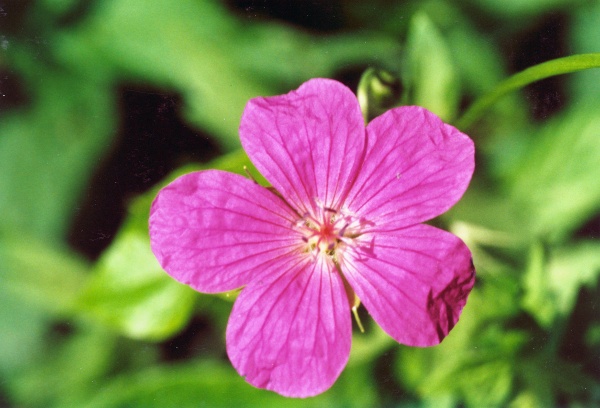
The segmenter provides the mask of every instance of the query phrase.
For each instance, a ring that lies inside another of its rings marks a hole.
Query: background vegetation
[[[434,222],[461,236],[473,251],[478,281],[457,327],[440,346],[425,350],[395,344],[364,314],[366,334],[355,333],[350,363],[332,390],[314,398],[296,401],[248,386],[226,359],[224,335],[232,298],[199,294],[173,281],[161,270],[148,248],[147,219],[149,205],[158,188],[177,174],[210,166],[240,172],[247,159],[240,150],[237,129],[244,105],[251,97],[285,93],[312,77],[334,77],[356,90],[360,81],[363,106],[370,118],[395,104],[420,104],[454,124],[473,102],[511,74],[543,61],[573,54],[600,51],[600,2],[592,0],[416,0],[400,1],[152,0],[25,0],[0,3],[0,407],[129,407],[266,406],[531,407],[600,406],[600,69],[545,79],[502,99],[476,121],[462,128],[477,142],[477,171],[469,191],[455,208]]]

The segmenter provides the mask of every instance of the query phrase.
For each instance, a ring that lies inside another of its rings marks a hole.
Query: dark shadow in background
[[[297,0],[292,1],[270,0],[225,0],[224,2],[232,12],[248,19],[273,19],[297,26],[307,30],[323,32],[329,32],[338,30],[343,28],[345,24],[342,5],[340,1],[333,1]]]
[[[208,136],[184,123],[180,117],[181,97],[158,89],[123,86],[118,91],[121,115],[121,123],[113,150],[97,170],[88,186],[67,238],[71,246],[91,259],[96,259],[112,240],[124,218],[128,200],[136,195],[146,191],[172,171],[186,163],[195,162],[199,163],[208,161],[219,154],[217,146]]]
[[[546,61],[567,56],[568,52],[566,41],[566,36],[568,28],[568,19],[566,15],[560,13],[548,14],[548,16],[522,31],[505,46],[505,52],[511,64],[511,71],[515,73]],[[561,110],[566,103],[566,78],[563,74],[535,82],[524,88],[524,93],[528,101],[532,117],[538,121],[544,120]]]

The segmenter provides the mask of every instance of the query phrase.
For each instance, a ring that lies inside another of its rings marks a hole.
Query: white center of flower
[[[360,235],[360,224],[356,218],[346,213],[330,208],[319,208],[319,214],[315,216],[310,215],[306,215],[297,222],[303,236],[303,240],[306,244],[304,248],[304,252],[309,252],[315,255],[326,255],[332,258],[334,262],[339,260],[346,246],[352,243],[353,240]]]

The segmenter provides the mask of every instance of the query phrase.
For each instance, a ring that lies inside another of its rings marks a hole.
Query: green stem
[[[510,92],[521,88],[533,82],[553,76],[569,73],[592,68],[600,68],[600,53],[589,53],[570,56],[549,61],[530,67],[506,79],[496,86],[493,90],[476,100],[462,116],[456,121],[456,126],[461,129],[466,129],[476,122],[484,112],[488,109],[502,97]]]

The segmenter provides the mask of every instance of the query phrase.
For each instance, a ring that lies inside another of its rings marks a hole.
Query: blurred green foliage
[[[244,105],[251,97],[287,92],[311,77],[336,77],[356,88],[362,71],[369,67],[358,92],[370,118],[395,104],[421,104],[451,122],[516,69],[515,56],[523,54],[536,62],[535,30],[559,29],[545,24],[551,16],[569,27],[554,46],[566,54],[600,52],[600,8],[596,2],[557,0],[446,0],[298,2],[287,12],[273,2],[248,1],[33,0],[0,5],[0,315],[0,405],[26,407],[305,406],[510,407],[589,406],[600,405],[600,240],[600,69],[565,75],[549,92],[560,93],[548,117],[534,118],[532,112],[549,97],[538,97],[530,88],[505,96],[466,130],[475,139],[478,154],[476,176],[462,201],[435,222],[459,235],[472,249],[479,278],[458,325],[439,347],[420,349],[397,345],[366,317],[367,333],[355,333],[350,363],[336,384],[322,396],[296,401],[250,387],[240,378],[224,356],[224,330],[234,294],[207,297],[175,282],[161,271],[149,248],[147,221],[151,201],[160,187],[178,175],[201,168],[218,168],[245,174],[244,167],[261,183],[265,183],[240,149],[237,128]],[[118,93],[123,86],[181,95],[181,122],[215,141],[214,161],[182,165],[144,194],[129,192],[103,200],[125,200],[128,209],[122,224],[97,258],[83,255],[69,238],[88,196],[94,195],[94,177],[103,177],[103,163],[123,144],[121,130],[129,112],[123,112]]]

